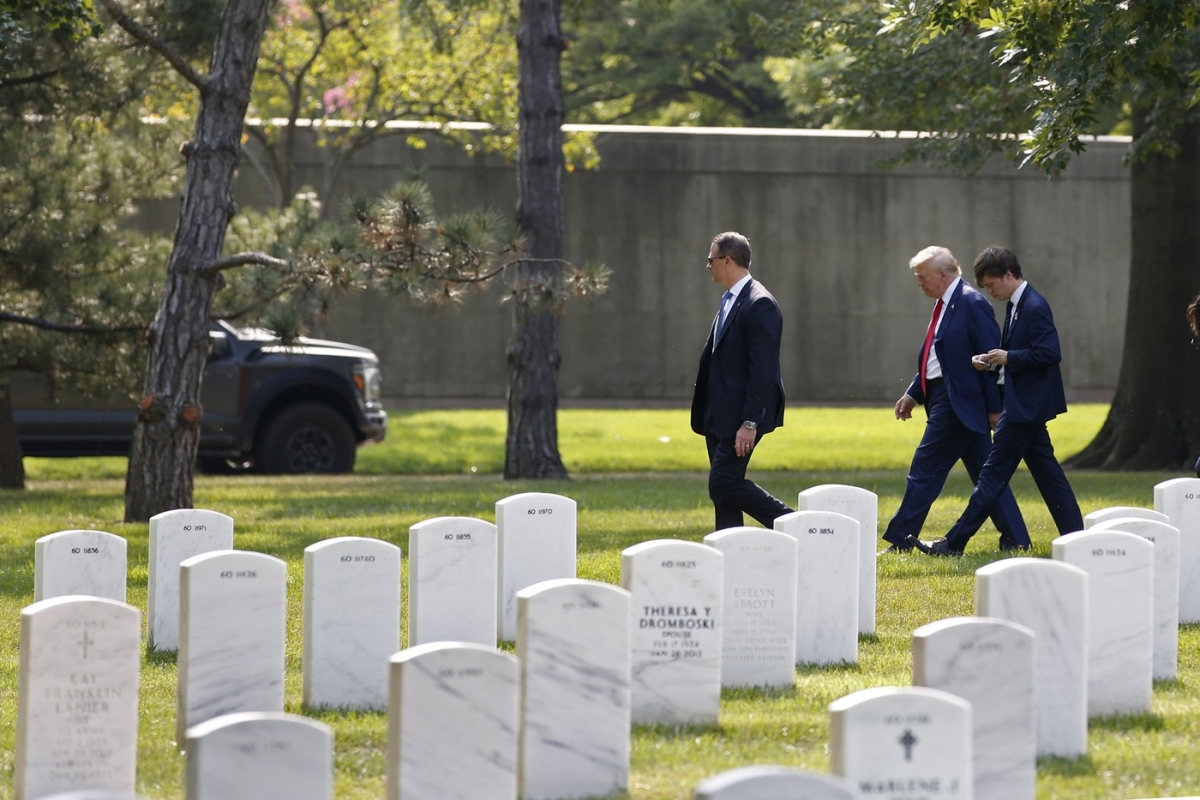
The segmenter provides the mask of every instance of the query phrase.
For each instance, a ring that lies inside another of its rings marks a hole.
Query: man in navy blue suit
[[[1076,497],[1055,455],[1045,423],[1067,410],[1060,368],[1061,348],[1048,301],[1023,279],[1021,267],[1014,254],[1004,247],[992,246],[981,252],[973,267],[978,285],[995,298],[1007,301],[1006,318],[1000,347],[977,355],[971,360],[977,370],[997,373],[1003,396],[1003,413],[996,429],[992,451],[982,469],[966,509],[944,539],[930,543],[912,540],[922,551],[939,556],[960,555],[985,518],[987,511],[1005,488],[1023,459],[1053,518],[1060,535],[1083,530],[1083,521]]]
[[[743,525],[745,512],[769,529],[776,518],[793,510],[745,477],[750,456],[760,437],[783,424],[784,394],[779,358],[782,336],[782,315],[776,300],[765,287],[750,276],[751,250],[749,239],[737,232],[723,232],[712,239],[706,264],[713,280],[726,289],[701,355],[691,411],[692,431],[705,436],[710,463],[709,493],[715,507],[715,530]]]
[[[991,449],[991,432],[1001,416],[1001,399],[993,378],[972,368],[971,356],[996,347],[1001,338],[992,307],[985,297],[962,280],[960,266],[947,247],[930,246],[913,257],[909,264],[923,293],[936,302],[918,361],[918,371],[906,392],[895,404],[895,418],[907,422],[915,406],[924,404],[928,420],[920,443],[914,454],[901,504],[882,536],[890,545],[884,552],[905,552],[914,548],[909,538],[917,539],[932,504],[940,494],[951,468],[961,459],[974,483]],[[1030,542],[1027,530],[1011,491],[1005,486],[990,514],[1000,534],[1000,550],[1028,549]]]

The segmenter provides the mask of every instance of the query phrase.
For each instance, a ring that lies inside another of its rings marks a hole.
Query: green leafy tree
[[[59,5],[18,14],[10,8],[10,18],[24,34],[5,48],[7,71],[0,83],[0,194],[6,199],[0,214],[0,486],[21,487],[24,475],[8,390],[13,371],[38,374],[54,398],[65,392],[88,395],[131,390],[143,353],[144,332],[153,310],[166,242],[160,237],[142,237],[122,225],[136,210],[137,201],[168,195],[174,187],[176,161],[168,126],[142,126],[132,104],[148,77],[144,69],[130,61],[110,36],[81,36],[79,28],[66,22],[52,26],[44,17]]]
[[[1052,174],[1068,168],[1072,157],[1086,148],[1086,135],[1103,129],[1114,108],[1127,107],[1132,118],[1131,173],[1131,261],[1127,319],[1118,386],[1108,418],[1094,441],[1071,462],[1076,466],[1109,469],[1175,469],[1192,461],[1200,447],[1200,411],[1191,400],[1200,389],[1200,364],[1190,343],[1183,310],[1200,285],[1200,225],[1200,111],[1196,106],[1200,84],[1200,6],[1190,1],[1100,3],[1033,0],[981,3],[970,0],[919,0],[893,7],[884,32],[906,36],[920,47],[966,32],[988,42],[994,65],[991,70],[1015,88],[1016,97],[1029,97],[1024,136],[1003,136],[1003,129],[969,131],[971,136]],[[1005,107],[1009,98],[979,90],[964,96],[962,102],[984,109]],[[953,145],[954,134],[945,134],[944,141]]]

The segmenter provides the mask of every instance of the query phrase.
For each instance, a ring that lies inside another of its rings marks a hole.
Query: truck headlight
[[[381,392],[381,372],[377,366],[367,363],[363,363],[356,366],[353,371],[353,380],[356,387],[362,396],[365,403],[369,405],[378,402]]]

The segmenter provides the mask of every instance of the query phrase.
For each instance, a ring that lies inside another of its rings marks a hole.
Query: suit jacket
[[[986,434],[990,432],[987,415],[1002,411],[1001,397],[993,375],[975,369],[970,362],[973,355],[1000,347],[1000,331],[993,308],[988,300],[964,281],[960,281],[943,309],[941,322],[933,343],[953,412],[961,423],[971,431]],[[924,342],[918,353],[918,371],[906,393],[919,403],[924,404],[926,399],[920,385],[920,364]]]
[[[1027,283],[1009,327],[1008,338],[1001,344],[1001,348],[1007,350],[1007,364],[1004,369],[1004,414],[1009,421],[1021,423],[1046,422],[1067,410],[1060,367],[1061,355],[1059,339],[1048,301]]]
[[[691,411],[691,424],[695,433],[733,439],[745,419],[757,422],[759,435],[764,434],[782,425],[785,399],[779,359],[782,336],[782,313],[774,297],[761,283],[751,279],[733,303],[714,349],[715,319],[701,356]]]

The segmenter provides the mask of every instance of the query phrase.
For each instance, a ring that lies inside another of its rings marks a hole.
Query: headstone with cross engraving
[[[1088,573],[1088,715],[1149,713],[1152,699],[1153,667],[1154,596],[1153,583],[1154,544],[1140,536],[1115,530],[1092,529],[1058,537],[1052,544],[1052,558],[1079,567]]]
[[[29,800],[71,790],[102,790],[134,794],[138,739],[138,685],[140,661],[140,611],[123,603],[99,597],[65,596],[36,602],[21,611],[20,655],[13,786],[17,800]]]
[[[389,659],[390,684],[386,768],[387,779],[386,800],[442,800],[446,798],[472,798],[476,800],[514,800],[517,796],[517,773],[520,679],[518,659],[491,646],[461,642],[437,642],[408,647]]]
[[[577,508],[575,500],[555,494],[530,492],[508,497],[496,502],[496,520],[498,543],[498,580],[497,635],[502,640],[515,640],[517,626],[517,591],[546,580],[576,577],[576,528]]]
[[[1088,574],[1080,568],[1063,562],[1038,558],[1011,558],[989,564],[976,571],[976,612],[978,616],[1005,619],[1033,630],[1035,638],[1034,696],[1037,755],[1074,758],[1087,753],[1088,628]]]
[[[408,643],[410,647],[434,641],[460,641],[495,646],[497,639],[497,527],[483,519],[455,516],[426,519],[409,528],[408,591]]]
[[[1154,558],[1153,577],[1154,591],[1153,676],[1155,680],[1169,680],[1177,677],[1179,648],[1179,559],[1180,531],[1169,523],[1144,517],[1114,517],[1097,523],[1087,530],[1116,530],[1140,536],[1154,543]]]
[[[776,518],[774,528],[795,538],[798,543],[796,663],[857,663],[858,657],[860,551],[861,538],[857,521],[843,514],[826,511],[798,511]]]
[[[632,594],[633,621],[632,668],[632,718],[634,723],[709,724],[717,722],[720,710],[722,630],[723,554],[710,546],[679,540],[651,540],[621,551],[621,585]]]
[[[929,797],[969,800],[973,798],[973,761],[971,707],[968,701],[937,689],[884,687],[857,691],[830,704],[830,738],[831,772],[847,779],[857,792],[856,796],[898,800]]]
[[[127,565],[127,543],[124,538],[110,533],[94,530],[66,530],[44,536],[35,541],[34,574],[34,600],[38,601],[61,596],[74,595],[103,597],[121,602],[126,601]]]
[[[284,699],[286,590],[286,565],[282,560],[265,554],[242,551],[218,551],[189,558],[181,564],[181,615],[178,672],[177,741],[183,743],[189,727],[222,715],[251,711],[282,712]]]
[[[525,800],[552,800],[556,798],[609,795],[627,788],[630,762],[631,690],[631,597],[629,591],[604,583],[573,578],[538,583],[518,593],[518,628],[517,651],[521,666],[521,731],[519,795]]]
[[[732,769],[706,779],[695,787],[695,800],[851,800],[855,797],[850,784],[839,776],[828,775],[779,766],[752,766]]]
[[[387,708],[388,676],[387,661],[400,647],[400,548],[388,542],[364,537],[336,537],[311,545],[304,550],[304,599],[303,698],[306,706],[382,710]]]
[[[154,515],[149,522],[149,544],[147,602],[147,633],[149,649],[159,651],[172,651],[178,649],[180,600],[179,591],[180,563],[189,558],[207,552],[233,549],[234,519],[224,514],[206,509],[177,509]]]
[[[878,539],[878,496],[873,492],[859,487],[839,484],[827,484],[812,487],[799,493],[797,510],[828,511],[846,515],[858,521],[860,538],[859,555],[859,572],[858,633],[863,634],[874,634],[876,623],[876,545]]]
[[[942,690],[967,700],[972,706],[974,764],[974,800],[1034,800],[1036,771],[1033,685],[1035,640],[1032,630],[1005,620],[977,617],[960,617],[930,623],[913,631],[913,685]]]
[[[1149,508],[1122,506],[1114,506],[1096,510],[1084,516],[1084,529],[1087,530],[1100,523],[1119,518],[1138,518],[1157,521],[1165,523],[1170,523],[1167,515]]]
[[[1179,563],[1180,567],[1179,623],[1200,622],[1200,478],[1177,478],[1157,484],[1154,488],[1154,509],[1166,515],[1170,523],[1180,531]]]
[[[704,537],[704,543],[724,553],[724,604],[721,680],[726,687],[748,686],[791,687],[795,685],[795,636],[797,572],[797,543],[794,537],[775,531],[752,527],[737,527],[709,534]]]
[[[229,800],[234,797],[258,800],[333,800],[333,732],[328,726],[318,721],[291,714],[251,712],[225,715],[193,726],[187,730],[186,800]]]

